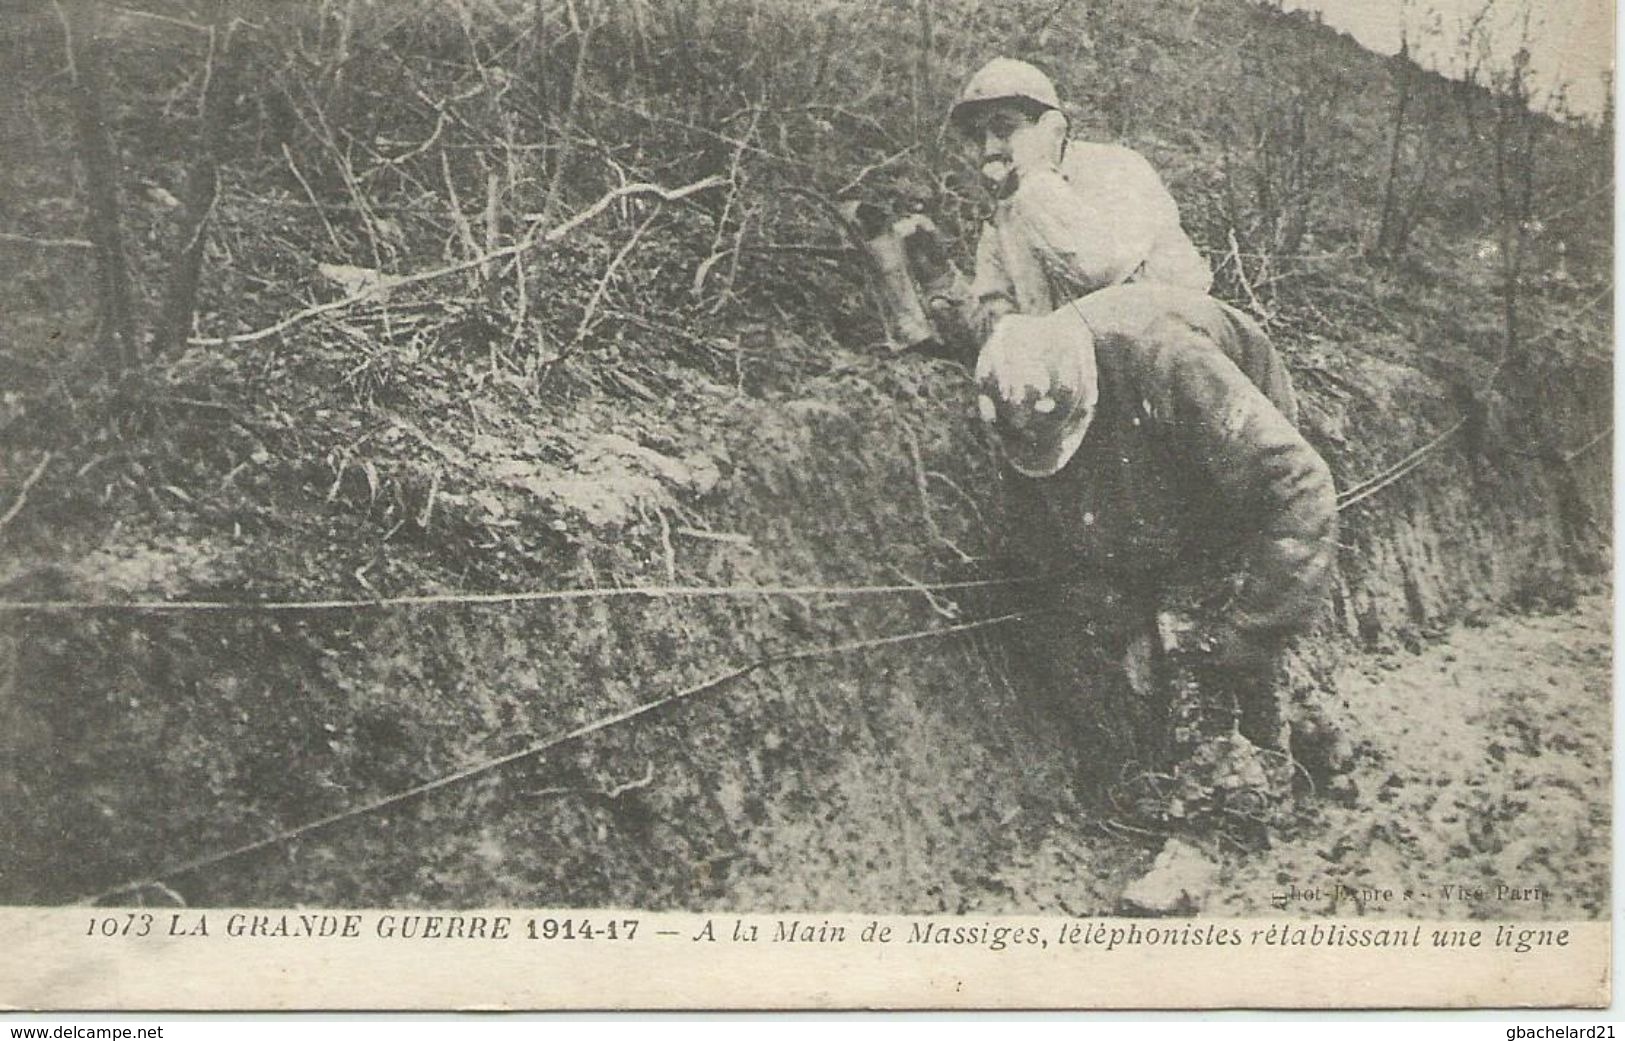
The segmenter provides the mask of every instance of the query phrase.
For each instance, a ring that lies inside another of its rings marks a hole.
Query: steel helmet
[[[979,414],[996,430],[1011,466],[1027,477],[1048,477],[1067,465],[1087,433],[1099,396],[1093,332],[1076,307],[1065,306],[1045,316],[1011,314],[1002,319],[980,353],[976,369]]]
[[[1023,61],[1000,57],[989,61],[968,80],[950,113],[950,121],[962,132],[969,132],[967,121],[976,108],[987,102],[1011,99],[1024,99],[1051,109],[1061,109],[1059,97],[1049,77],[1035,66]]]

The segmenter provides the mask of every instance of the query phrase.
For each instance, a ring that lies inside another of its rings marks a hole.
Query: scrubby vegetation
[[[0,258],[0,587],[9,601],[177,599],[243,602],[631,585],[900,584],[979,577],[999,551],[991,461],[952,363],[890,352],[836,204],[855,197],[927,212],[968,251],[984,201],[944,117],[967,72],[994,53],[1024,54],[1052,71],[1079,133],[1133,144],[1161,168],[1218,277],[1216,292],[1263,319],[1287,357],[1304,397],[1306,429],[1351,496],[1336,613],[1318,655],[1413,644],[1463,614],[1568,604],[1605,562],[1610,414],[1611,126],[1530,110],[1525,69],[1481,57],[1476,83],[1456,83],[1367,51],[1308,18],[1233,0],[604,3],[600,0],[325,0],[301,4],[143,0],[138,5],[25,3],[0,26],[13,86],[0,103]],[[988,615],[998,605],[945,595],[853,600],[820,596],[272,612],[8,612],[0,629],[2,897],[57,902],[365,802],[694,683],[761,654]],[[168,883],[191,902],[774,904],[953,910],[997,900],[1011,847],[1090,814],[1070,789],[1068,756],[1011,687],[994,634],[759,669],[722,698],[659,712],[474,782]],[[1385,468],[1444,434],[1438,449],[1384,485]],[[1105,829],[1126,863],[1143,852],[1126,832]]]

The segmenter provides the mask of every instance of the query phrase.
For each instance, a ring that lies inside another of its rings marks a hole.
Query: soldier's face
[[[996,162],[1008,163],[1012,160],[1011,139],[1019,130],[1036,125],[1036,120],[1025,108],[1014,102],[990,102],[978,113],[973,125],[974,131],[973,141],[979,143],[981,163]]]

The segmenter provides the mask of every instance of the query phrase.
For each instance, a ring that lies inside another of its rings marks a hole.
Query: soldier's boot
[[[1296,750],[1280,694],[1282,686],[1271,671],[1259,670],[1235,676],[1234,681],[1238,710],[1237,728],[1239,733],[1257,749],[1267,781],[1273,812],[1291,813],[1292,797],[1300,771],[1295,758]]]
[[[1200,744],[1179,767],[1191,780],[1190,788],[1201,793],[1218,826],[1231,836],[1259,846],[1267,846],[1272,833],[1287,824],[1294,814],[1293,783],[1295,768],[1290,754],[1288,729],[1283,719],[1272,671],[1203,667],[1194,673],[1206,721]]]
[[[1302,700],[1288,708],[1274,693],[1286,686],[1280,683],[1260,683],[1249,698],[1247,690],[1240,691],[1239,731],[1262,750],[1271,763],[1272,781],[1282,790],[1347,803],[1356,796],[1351,776],[1354,758],[1352,745],[1342,730],[1313,699]]]
[[[1354,764],[1353,746],[1341,727],[1334,722],[1316,705],[1306,704],[1298,707],[1291,721],[1291,751],[1302,776],[1318,795],[1346,805],[1358,797],[1351,776]]]

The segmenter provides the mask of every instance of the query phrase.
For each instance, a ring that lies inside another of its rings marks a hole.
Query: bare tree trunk
[[[85,179],[89,216],[89,235],[97,257],[101,345],[108,368],[119,372],[133,368],[140,358],[128,265],[122,246],[117,178],[118,165],[103,109],[105,45],[99,34],[99,12],[97,0],[64,0],[60,8],[68,38],[68,51],[74,79],[73,93],[79,160]]]
[[[1411,73],[1409,67],[1408,41],[1402,36],[1401,49],[1396,59],[1398,66],[1398,92],[1395,105],[1389,168],[1385,187],[1375,251],[1380,256],[1396,255],[1400,252],[1398,226],[1402,212],[1399,199],[1399,187],[1402,175],[1403,143],[1411,91]]]
[[[574,0],[566,0],[566,7],[571,29],[576,38],[576,49],[566,105],[561,122],[550,128],[559,146],[553,158],[554,164],[542,210],[541,226],[549,226],[563,201],[561,197],[568,168],[572,160],[576,137],[576,126],[592,40],[596,27],[595,8],[591,0],[584,0],[586,19],[584,23]]]
[[[1310,225],[1309,213],[1313,202],[1313,187],[1311,181],[1310,159],[1311,139],[1308,126],[1308,101],[1305,94],[1295,99],[1289,142],[1291,162],[1284,199],[1290,200],[1290,208],[1283,208],[1285,221],[1279,241],[1279,249],[1284,255],[1298,252]]]
[[[1442,161],[1453,174],[1459,159],[1441,158],[1451,154],[1448,145],[1433,136],[1438,128],[1439,117],[1430,117],[1425,110],[1418,123],[1424,128],[1417,142],[1418,160],[1407,187],[1402,191],[1402,204],[1397,214],[1390,252],[1395,256],[1403,255],[1429,196],[1428,191],[1431,186],[1443,182],[1443,176],[1438,172]],[[1433,129],[1428,129],[1430,123],[1434,124]]]
[[[1515,365],[1521,362],[1517,335],[1518,275],[1517,255],[1519,240],[1513,190],[1510,181],[1512,135],[1507,124],[1511,100],[1504,96],[1496,99],[1497,108],[1494,143],[1494,167],[1500,216],[1499,242],[1502,273],[1502,293],[1505,357]]]
[[[230,55],[230,32],[226,17],[227,0],[210,0],[210,45],[204,77],[197,151],[187,179],[184,202],[186,233],[174,257],[161,313],[150,345],[153,355],[182,346],[191,331],[203,257],[219,188],[219,160],[225,120],[225,109],[232,90],[233,66]]]
[[[1495,103],[1494,146],[1494,167],[1500,222],[1500,244],[1503,276],[1503,310],[1506,357],[1516,365],[1521,364],[1518,323],[1523,255],[1526,247],[1533,195],[1536,133],[1536,117],[1529,110],[1529,92],[1523,67],[1518,65],[1499,88]]]
[[[933,24],[931,5],[932,0],[916,0],[916,12],[918,20],[919,38],[915,72],[914,97],[914,121],[915,143],[928,147],[931,170],[939,169],[934,145],[935,135],[931,132],[930,124],[934,123],[930,115],[933,97],[932,70]]]

